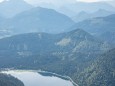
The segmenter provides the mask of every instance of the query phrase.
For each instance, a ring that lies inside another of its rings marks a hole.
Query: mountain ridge
[[[66,31],[66,29],[70,27],[76,23],[70,18],[63,14],[59,13],[56,11],[52,9],[49,9],[40,7],[36,7],[36,8],[31,9],[27,11],[23,12],[19,14],[18,14],[12,18],[5,21],[3,25],[1,25],[1,28],[4,28],[11,31],[15,34],[27,33],[34,32],[41,32],[54,33],[58,33]]]
[[[81,28],[86,31],[93,35],[97,36],[97,37],[102,34],[108,32],[114,31],[115,23],[114,25],[115,14],[111,14],[113,15],[110,15],[106,17],[99,17],[85,20],[74,25],[72,25],[74,26],[70,28],[70,29],[74,28],[72,29]]]
[[[88,13],[84,11],[81,12],[76,15],[77,16],[72,17],[72,19],[78,23],[79,22],[86,20],[95,18],[100,17],[105,17],[110,15],[115,14],[115,11],[108,11],[103,9],[99,9],[98,11],[92,13]]]
[[[34,7],[23,0],[6,0],[0,3],[0,14],[5,17],[8,18],[10,18],[14,16],[19,13],[24,12],[22,11],[28,10]]]

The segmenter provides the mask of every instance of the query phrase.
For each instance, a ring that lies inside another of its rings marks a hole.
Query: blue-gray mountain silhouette
[[[1,3],[0,4],[0,14],[3,16],[8,18],[11,17],[15,16],[17,14],[30,9],[34,7],[23,0],[5,0]]]

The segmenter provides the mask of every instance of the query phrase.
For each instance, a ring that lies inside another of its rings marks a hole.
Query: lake
[[[32,71],[18,70],[10,70],[8,71],[4,71],[1,73],[6,73],[11,75],[17,78],[23,82],[25,86],[74,86],[70,80],[65,79],[52,75],[54,74],[50,75],[52,74],[48,75],[46,72],[46,75],[44,71],[42,75],[42,72],[40,73],[36,71]]]

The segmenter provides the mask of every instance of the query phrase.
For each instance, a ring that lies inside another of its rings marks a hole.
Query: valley
[[[109,1],[103,0],[105,1],[97,0],[99,1],[87,0],[83,1],[79,0],[66,0],[62,1],[58,0],[46,0],[48,1],[42,0],[43,1],[35,0],[37,1],[31,0],[0,0],[0,86],[115,86],[115,7],[113,3],[113,0]]]
[[[92,63],[94,61],[103,53],[109,51],[107,50],[111,49],[111,45],[107,44],[91,35],[83,30],[79,29],[77,29],[72,31],[60,34],[56,34],[39,33],[35,33],[23,34],[5,38],[0,40],[0,49],[0,68],[5,68],[22,69],[41,70],[47,71],[59,74],[68,76],[72,78],[74,82],[79,83],[78,85],[80,85],[84,86],[80,80],[82,80],[79,76],[84,70],[84,69],[89,67]],[[84,81],[85,85],[87,84]],[[84,43],[85,41],[85,45]]]

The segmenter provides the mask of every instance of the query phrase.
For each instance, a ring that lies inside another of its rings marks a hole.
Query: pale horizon
[[[64,1],[58,0],[41,0],[43,1],[39,0],[23,0],[29,3],[30,4],[34,4],[32,5],[37,4],[39,5],[39,3],[45,3],[54,4],[55,6],[55,2],[57,4],[64,4],[64,2],[70,3],[81,2],[88,3],[101,2],[105,2],[111,4],[113,6],[115,6],[114,1],[115,3],[115,0],[62,0]],[[4,0],[0,0],[0,3],[4,1]],[[7,1],[9,0],[6,0]]]

